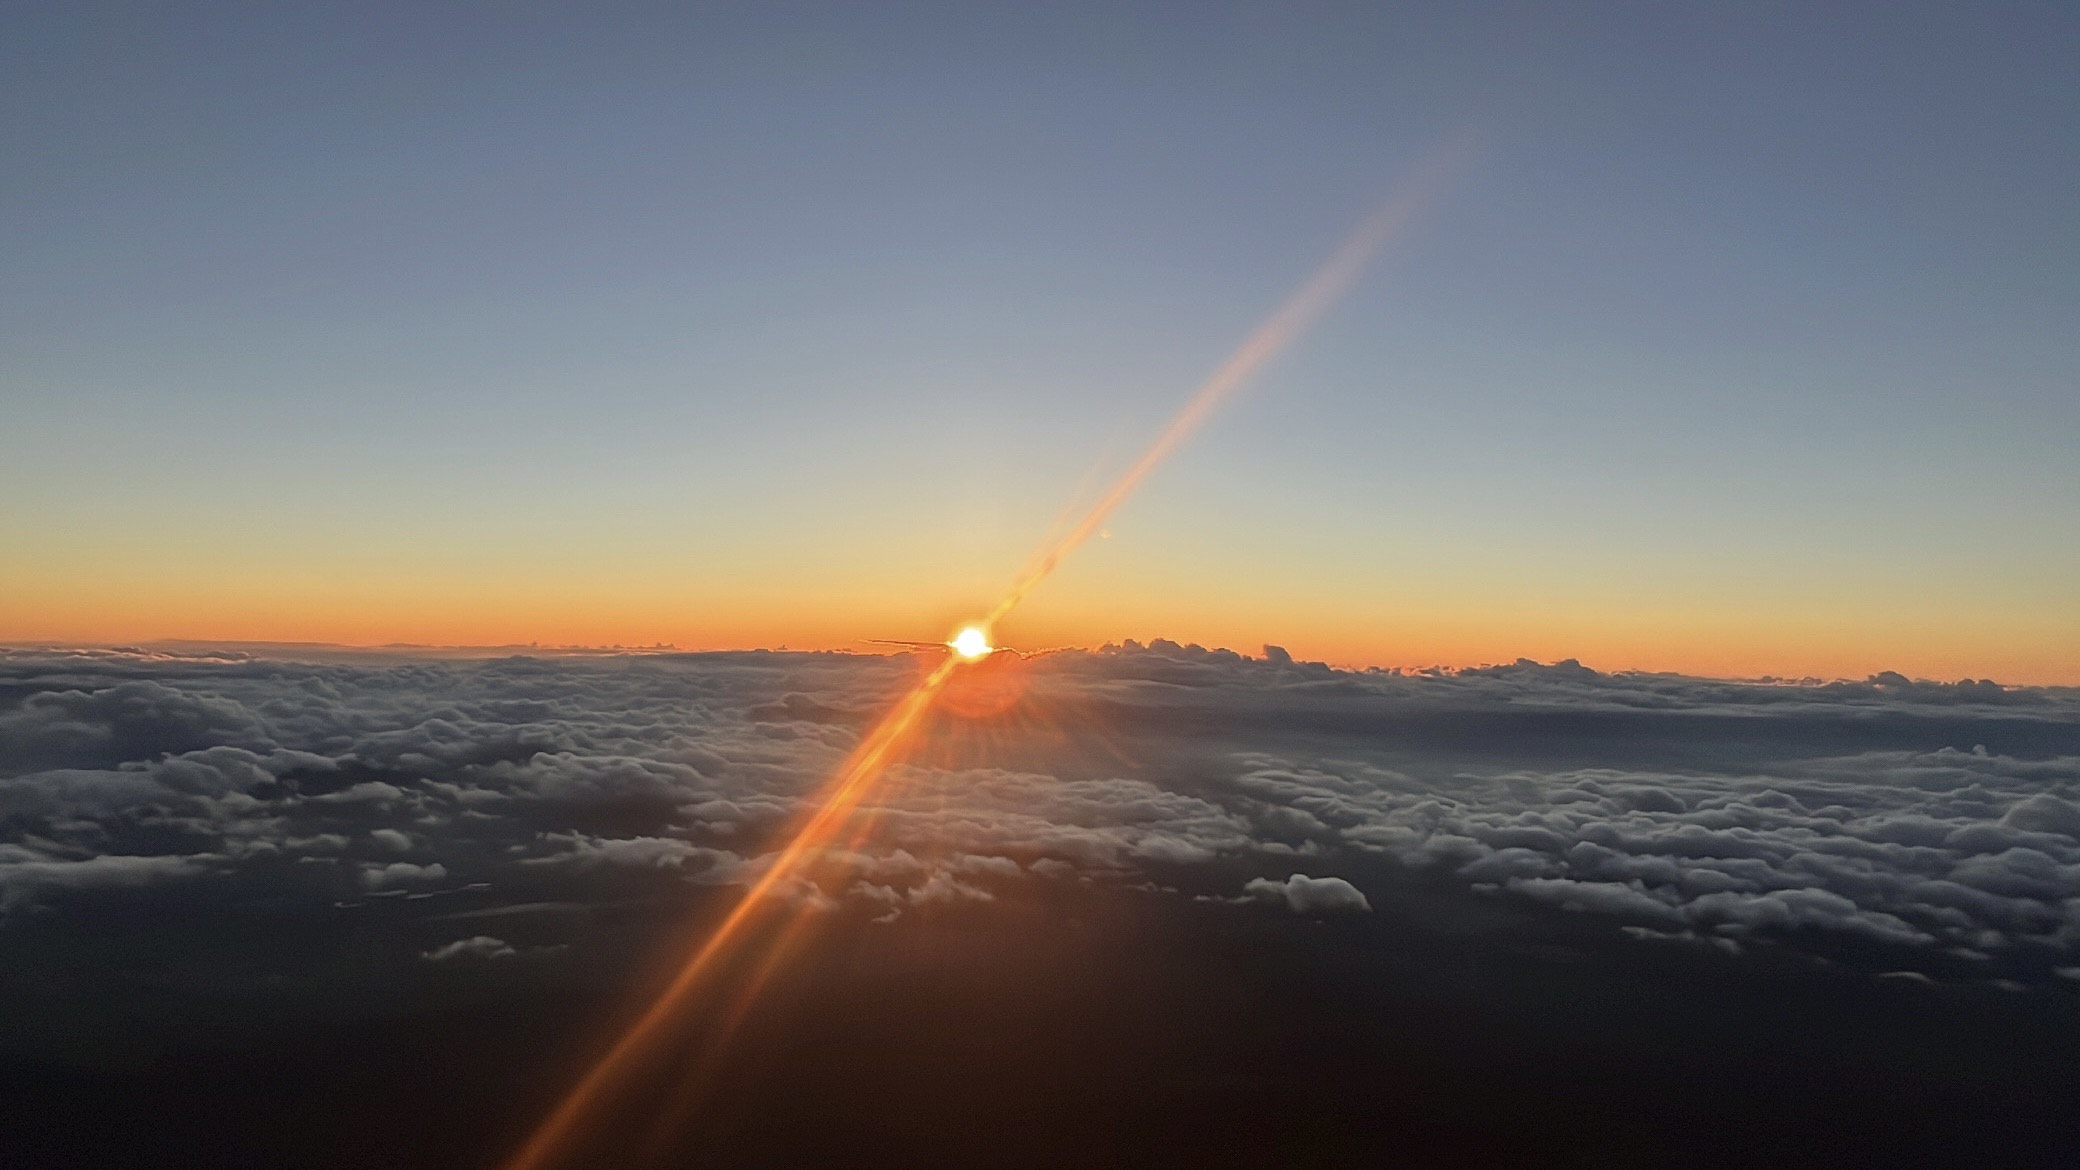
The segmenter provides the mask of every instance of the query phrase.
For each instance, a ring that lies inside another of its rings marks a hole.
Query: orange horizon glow
[[[1085,648],[1158,638],[1257,655],[1265,643],[1281,645],[1297,657],[1347,669],[1463,668],[1530,659],[1547,662],[1573,658],[1604,672],[1639,670],[1717,678],[1802,677],[1859,679],[1886,670],[1926,679],[1990,678],[2011,685],[2080,686],[2080,627],[2046,630],[2038,623],[1987,616],[1944,623],[1945,639],[1922,638],[1933,623],[1918,615],[1863,615],[1836,621],[1766,617],[1592,612],[1532,618],[1477,609],[1413,607],[1370,614],[1175,613],[1165,618],[1122,605],[1119,612],[1030,615],[1007,622],[991,640],[1019,648]],[[106,648],[176,644],[272,646],[465,654],[669,649],[684,652],[775,650],[877,652],[867,635],[912,636],[927,640],[954,623],[893,608],[887,612],[814,624],[769,619],[697,626],[639,620],[624,624],[484,623],[459,628],[446,622],[312,624],[246,620],[203,623],[72,624],[0,630],[0,647]]]
[[[1822,659],[1786,659],[1783,655],[1729,650],[1721,654],[1668,655],[1625,658],[1569,646],[1501,651],[1484,655],[1412,652],[1388,656],[1371,656],[1313,648],[1297,640],[1227,641],[1145,631],[1086,644],[1054,643],[1047,648],[1092,652],[1129,640],[1145,644],[1157,639],[1260,657],[1262,644],[1279,645],[1299,661],[1322,663],[1338,671],[1448,672],[1478,669],[1527,660],[1547,665],[1570,659],[1606,674],[1637,672],[1731,681],[1782,680],[1858,681],[1889,670],[1920,681],[1949,682],[1982,678],[2011,687],[2080,687],[2080,673],[2063,667],[2072,655],[2054,654],[2017,659],[2011,667],[1977,658],[1959,660],[1886,654],[1852,654]],[[856,641],[818,645],[803,643],[780,647],[746,643],[704,645],[611,643],[484,643],[480,644],[362,643],[197,638],[97,641],[54,639],[0,640],[0,650],[113,650],[175,646],[277,647],[377,654],[451,653],[461,657],[486,657],[533,653],[737,653],[748,652],[853,653],[870,658],[904,653],[861,647]]]

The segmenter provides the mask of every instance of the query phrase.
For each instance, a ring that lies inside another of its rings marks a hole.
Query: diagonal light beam
[[[1381,248],[1400,233],[1452,175],[1469,163],[1475,145],[1471,136],[1461,136],[1421,166],[1408,184],[1345,239],[1335,253],[1238,347],[1198,388],[1142,455],[1060,540],[1033,559],[983,623],[987,631],[1010,612],[1059,565],[1064,558],[1092,536],[1153,470],[1198,430],[1213,412],[1244,386],[1254,374],[1285,349],[1350,288]]]
[[[821,805],[703,945],[687,961],[653,1003],[571,1089],[506,1165],[506,1170],[534,1170],[548,1165],[625,1071],[691,1000],[704,975],[714,966],[771,893],[795,876],[805,861],[824,847],[892,761],[957,666],[950,655],[899,702],[850,755],[829,787]]]
[[[833,777],[819,806],[707,940],[692,954],[652,1004],[579,1079],[504,1166],[505,1170],[543,1170],[571,1145],[583,1125],[665,1029],[691,1003],[704,978],[739,937],[770,894],[795,878],[806,863],[822,851],[898,756],[962,661],[951,653],[869,732]],[[1373,258],[1473,156],[1474,139],[1463,135],[1425,162],[1403,189],[1347,237],[1338,249],[1196,389],[1174,418],[1112,487],[1065,535],[1031,561],[985,620],[985,631],[1013,610],[1112,514],[1153,471],[1268,362],[1287,348],[1356,281]]]

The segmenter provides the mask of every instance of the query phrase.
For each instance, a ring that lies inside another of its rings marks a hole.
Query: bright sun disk
[[[988,637],[982,627],[970,625],[961,629],[948,644],[957,656],[966,661],[978,660],[993,652]]]

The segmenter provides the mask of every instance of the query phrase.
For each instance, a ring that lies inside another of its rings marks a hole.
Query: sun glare
[[[976,661],[989,655],[992,651],[988,636],[981,627],[971,625],[961,629],[948,644],[957,656],[965,661]]]
[[[685,1023],[710,973],[759,918],[759,909],[771,903],[776,918],[796,904],[776,898],[776,893],[816,884],[803,873],[848,835],[854,847],[866,841],[878,816],[854,817],[889,767],[908,756],[937,702],[946,697],[950,709],[973,717],[1002,712],[1018,700],[1021,654],[1006,654],[998,668],[962,673],[960,666],[985,661],[995,652],[988,633],[1088,537],[1103,530],[1104,523],[1140,482],[1271,358],[1287,346],[1354,281],[1374,251],[1400,229],[1442,173],[1434,162],[1421,182],[1374,215],[1202,385],[1144,453],[1077,525],[1034,558],[987,617],[961,628],[946,644],[949,653],[873,727],[809,807],[814,810],[670,983],[572,1087],[506,1165],[506,1170],[543,1170],[564,1155],[631,1071],[653,1054],[659,1038]],[[754,978],[741,994],[747,1005],[760,980]],[[765,970],[773,971],[783,952],[771,950]]]

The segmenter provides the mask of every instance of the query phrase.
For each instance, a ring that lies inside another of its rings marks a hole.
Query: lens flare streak
[[[1324,263],[1204,381],[1138,459],[1065,535],[1031,562],[981,626],[987,631],[1006,616],[1049,576],[1069,553],[1093,536],[1150,473],[1191,436],[1260,369],[1285,349],[1354,283],[1381,248],[1404,229],[1440,186],[1469,160],[1474,146],[1471,137],[1460,137],[1420,168],[1406,188],[1361,224]]]
[[[1421,167],[1403,191],[1365,221],[1311,277],[1245,340],[1198,388],[1148,448],[1072,528],[1030,562],[985,620],[960,631],[947,646],[949,653],[862,740],[828,784],[815,810],[723,921],[679,969],[662,992],[570,1090],[504,1166],[504,1170],[542,1170],[573,1143],[583,1125],[638,1060],[691,1003],[702,982],[775,893],[799,879],[805,867],[831,845],[860,804],[907,745],[955,672],[988,657],[990,631],[1054,571],[1064,558],[1093,535],[1143,480],[1267,363],[1285,349],[1354,283],[1382,246],[1403,230],[1446,179],[1471,157],[1472,141],[1463,137]],[[741,1015],[786,948],[785,942],[738,997],[732,1015]]]
[[[937,666],[889,712],[852,753],[828,787],[818,808],[714,932],[681,968],[657,998],[569,1092],[506,1166],[506,1170],[534,1170],[548,1165],[616,1081],[689,1002],[705,976],[772,894],[798,875],[803,866],[834,837],[913,732],[958,665],[951,656]]]

